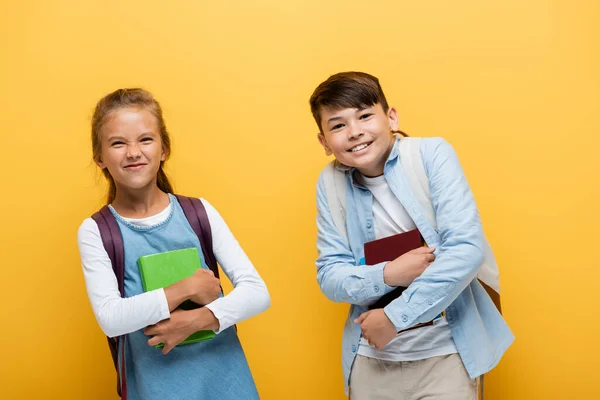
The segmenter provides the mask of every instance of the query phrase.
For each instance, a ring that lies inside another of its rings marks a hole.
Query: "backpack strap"
[[[104,247],[111,261],[113,271],[117,280],[120,294],[124,298],[124,246],[122,236],[117,222],[114,216],[107,206],[103,206],[99,211],[93,214],[92,218],[97,224]],[[179,195],[175,195],[183,210],[186,217],[194,232],[198,236],[203,254],[208,267],[213,271],[215,277],[219,278],[219,273],[215,256],[212,250],[212,234],[209,220],[204,206],[198,198],[192,198]],[[125,369],[124,345],[122,346],[121,367],[119,371],[119,364],[118,350],[120,337],[112,338],[107,337],[108,343],[115,368],[117,372],[117,391],[122,400],[126,400],[127,396]]]
[[[400,162],[405,175],[412,189],[414,196],[424,212],[425,217],[437,232],[438,227],[432,202],[430,197],[429,180],[424,167],[420,151],[421,138],[405,137],[400,140],[399,147]],[[499,312],[502,312],[501,307],[499,277],[498,267],[489,242],[484,235],[484,259],[478,277],[480,283],[486,291],[496,306]]]
[[[401,139],[398,146],[400,161],[402,168],[414,195],[421,208],[424,212],[424,215],[433,228],[437,231],[437,223],[433,206],[430,198],[429,181],[424,168],[420,152],[420,148],[421,138],[410,137],[406,137]]]
[[[214,273],[215,277],[219,278],[219,272],[216,259],[213,252],[212,233],[210,223],[204,206],[200,199],[196,198],[179,195],[175,195],[189,223],[199,239],[204,258],[210,270]]]
[[[98,226],[104,247],[108,254],[111,261],[112,267],[118,282],[120,295],[124,297],[124,247],[121,233],[115,218],[107,206],[103,206],[99,211],[95,213],[92,217]]]
[[[349,245],[349,240],[347,235],[346,216],[345,206],[346,202],[346,181],[345,172],[336,168],[336,162],[335,160],[327,164],[323,172],[324,185],[329,209],[335,226],[347,245]]]
[[[115,218],[107,206],[103,206],[99,211],[92,215],[92,218],[97,224],[104,247],[111,261],[113,271],[117,279],[120,295],[124,297],[124,247],[121,233]],[[124,359],[124,346],[122,346],[122,360],[121,373],[119,373],[118,358],[118,346],[120,337],[113,338],[107,337],[108,343],[113,361],[114,366],[117,373],[117,392],[122,399],[126,400],[127,396]]]

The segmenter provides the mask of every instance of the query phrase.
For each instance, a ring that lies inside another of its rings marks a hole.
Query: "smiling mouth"
[[[147,164],[133,164],[125,166],[125,169],[135,169],[133,170],[139,169]]]
[[[367,142],[369,143],[364,143],[356,146],[347,151],[349,152],[357,152],[366,148],[372,144],[372,142]]]

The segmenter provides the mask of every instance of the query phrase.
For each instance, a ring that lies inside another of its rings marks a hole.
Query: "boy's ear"
[[[325,151],[326,156],[329,156],[333,154],[327,143],[326,138],[325,138],[323,133],[319,132],[317,135],[319,142],[323,147]]]
[[[387,114],[389,119],[390,127],[392,131],[397,131],[399,128],[399,120],[397,111],[394,107],[390,107]]]

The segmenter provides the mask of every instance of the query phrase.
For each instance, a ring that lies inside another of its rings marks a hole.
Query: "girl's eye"
[[[125,144],[123,143],[125,142],[120,141],[116,141],[112,143],[111,146],[113,147],[117,147]]]
[[[140,140],[143,142],[151,142],[153,139],[149,137],[147,137]]]

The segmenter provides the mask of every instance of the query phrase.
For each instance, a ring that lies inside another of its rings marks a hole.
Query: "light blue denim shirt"
[[[398,146],[396,142],[384,168],[384,176],[391,190],[410,215],[428,245],[435,248],[436,260],[399,297],[383,309],[386,314],[399,331],[417,324],[430,321],[444,310],[458,351],[470,377],[474,378],[489,371],[498,363],[504,352],[514,340],[514,336],[476,276],[483,259],[483,233],[479,214],[473,196],[453,148],[442,138],[428,138],[421,140],[420,150],[425,170],[429,179],[431,200],[435,211],[438,229],[434,229],[424,216],[423,211],[414,197],[399,160]],[[346,390],[349,382],[350,371],[357,352],[361,335],[360,327],[352,321],[368,309],[367,305],[393,289],[384,283],[383,274],[385,262],[370,266],[360,265],[364,254],[364,243],[375,239],[372,193],[353,179],[354,168],[346,169],[346,223],[350,248],[337,230],[329,210],[322,173],[317,184],[318,240],[317,279],[323,293],[332,301],[352,304],[345,324],[342,345],[342,361]]]

